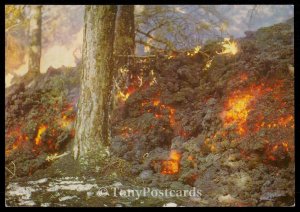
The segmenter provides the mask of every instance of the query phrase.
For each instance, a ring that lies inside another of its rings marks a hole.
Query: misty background
[[[191,38],[189,45],[185,45],[185,40],[179,41],[175,47],[179,49],[201,45],[208,40],[223,37],[229,37],[238,38],[243,37],[245,31],[253,31],[259,28],[286,21],[294,16],[294,5],[257,5],[254,11],[254,5],[216,5],[212,6],[208,5],[162,5],[159,7],[168,7],[175,11],[177,16],[186,18],[186,23],[190,23],[183,29],[188,33]],[[81,47],[83,40],[84,5],[43,5],[42,12],[42,47],[41,72],[45,73],[50,66],[57,68],[63,66],[76,66],[81,57]],[[21,76],[25,74],[28,66],[26,49],[23,48],[24,53],[10,59],[10,55],[6,55],[6,70],[10,71],[6,75],[6,86],[10,85],[12,77],[11,73],[13,72]],[[26,34],[20,29],[16,29],[10,33],[14,37],[24,46],[26,46]],[[135,11],[136,19],[142,19],[145,10],[152,5],[135,5]],[[192,24],[194,21],[203,25],[201,26],[210,26],[209,30],[203,30],[193,40],[194,32],[192,26],[197,26]],[[136,54],[145,54],[145,48],[141,45],[137,45]],[[141,24],[140,28],[146,30],[147,26]],[[165,35],[172,41],[172,36]]]

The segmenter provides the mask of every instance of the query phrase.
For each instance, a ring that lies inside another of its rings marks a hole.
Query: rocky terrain
[[[255,32],[246,32],[246,37],[237,40],[237,52],[224,52],[225,43],[230,40],[208,42],[205,46],[186,52],[180,52],[169,55],[158,53],[156,57],[139,59],[135,64],[121,70],[119,83],[116,92],[116,103],[111,120],[113,128],[109,157],[103,161],[94,155],[86,165],[78,167],[78,162],[73,161],[69,153],[74,133],[74,122],[76,115],[76,104],[79,97],[79,73],[80,67],[55,69],[51,68],[30,85],[16,84],[6,89],[6,138],[6,205],[11,206],[25,205],[52,206],[220,206],[290,206],[294,204],[295,190],[294,135],[294,54],[293,28],[292,21],[262,28]],[[119,198],[98,194],[102,187],[111,188],[134,189],[145,187],[160,189],[166,188],[178,190],[196,188],[201,190],[202,195],[197,197],[165,198],[142,197],[137,199],[131,198]]]

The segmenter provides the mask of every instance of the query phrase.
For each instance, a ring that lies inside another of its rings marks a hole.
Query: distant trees
[[[30,13],[29,34],[29,60],[28,73],[33,74],[31,75],[36,75],[40,73],[40,69],[41,51],[41,37],[42,29],[41,31],[42,17],[42,6],[36,5],[32,5],[30,8]]]
[[[146,47],[147,50],[152,49],[173,50],[193,48],[196,44],[201,44],[206,36],[211,38],[213,37],[217,38],[225,35],[227,22],[226,18],[216,9],[215,5],[200,5],[191,7],[187,6],[161,5],[148,5],[136,11],[136,42]]]

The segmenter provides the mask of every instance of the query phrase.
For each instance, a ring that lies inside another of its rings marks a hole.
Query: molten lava
[[[43,124],[39,127],[37,135],[35,139],[35,143],[36,145],[40,145],[41,143],[41,137],[44,132],[45,132],[48,127],[48,126]]]
[[[253,108],[251,103],[263,94],[272,91],[272,89],[268,87],[264,87],[264,84],[260,85],[252,85],[248,88],[242,91],[234,91],[230,96],[226,102],[225,105],[223,113],[221,114],[224,124],[225,127],[231,126],[235,124],[236,126],[236,132],[240,135],[245,135],[247,129],[247,125],[246,124],[249,113]]]
[[[238,96],[234,96],[229,99],[227,103],[227,109],[224,115],[224,125],[226,126],[230,126],[234,124],[237,124],[237,133],[241,135],[245,133],[246,129],[246,128],[245,124],[250,110],[248,106],[249,106],[250,102],[255,98],[253,95],[246,94]]]
[[[163,161],[162,162],[161,174],[167,175],[171,175],[175,174],[179,172],[179,166],[181,155],[178,151],[174,150],[171,150],[169,160]]]
[[[21,132],[21,127],[17,127],[17,128],[13,130],[9,130],[7,134],[5,135],[8,137],[15,137],[15,139],[11,146],[7,148],[6,147],[5,154],[8,155],[10,154],[12,150],[16,150],[18,148],[25,142],[29,140],[29,136]]]

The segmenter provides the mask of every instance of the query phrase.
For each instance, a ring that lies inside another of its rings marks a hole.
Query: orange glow
[[[153,103],[154,106],[158,106],[160,104],[160,100],[154,100]]]
[[[135,86],[129,86],[125,92],[119,91],[117,95],[118,98],[124,102],[128,99],[130,95],[134,93],[136,90],[134,87]]]
[[[289,115],[287,116],[283,116],[276,120],[272,122],[269,122],[261,121],[256,124],[256,131],[261,130],[259,129],[265,127],[268,128],[276,128],[289,127],[293,128],[294,115]],[[262,117],[261,119],[263,119]]]
[[[234,124],[237,124],[237,133],[241,135],[243,135],[246,131],[245,124],[250,110],[248,106],[249,106],[250,102],[254,99],[254,96],[249,94],[242,94],[244,95],[240,95],[234,96],[230,98],[229,99],[227,103],[227,110],[225,111],[224,118],[224,125],[226,126],[230,126]]]
[[[178,151],[174,150],[171,150],[169,160],[163,161],[162,162],[161,174],[168,175],[170,175],[175,174],[179,172],[179,164],[181,156],[181,155]]]
[[[63,128],[67,128],[68,127],[74,122],[74,118],[66,117],[68,116],[64,115],[63,116],[60,122],[60,126]]]
[[[24,142],[29,141],[29,137],[26,134],[22,133],[21,128],[22,127],[17,127],[17,128],[13,130],[9,130],[7,134],[5,135],[8,137],[12,136],[16,137],[16,138],[11,146],[5,150],[5,154],[8,155],[10,154],[12,150],[15,150],[19,148]]]
[[[36,145],[40,145],[41,141],[41,137],[44,132],[45,132],[48,127],[48,126],[43,124],[39,127],[37,135],[35,139],[35,143]]]
[[[251,103],[258,97],[262,95],[263,93],[271,91],[271,89],[267,87],[263,89],[263,84],[259,85],[253,85],[243,91],[237,91],[233,92],[225,103],[224,110],[221,115],[222,118],[224,123],[224,126],[231,126],[235,124],[236,124],[236,130],[237,134],[241,135],[245,135],[245,134],[247,130],[247,126],[246,124],[249,113],[253,108],[251,107]],[[257,130],[259,124],[257,126],[256,124]]]
[[[169,114],[170,126],[173,127],[174,126],[176,122],[175,119],[175,109],[174,109],[170,107],[169,108],[170,116]]]
[[[159,119],[163,117],[161,114],[155,114],[155,118]]]
[[[248,75],[246,73],[242,73],[244,74],[241,74],[240,78],[240,82],[243,82],[248,80]]]
[[[282,117],[278,120],[278,124],[282,126],[287,127],[287,124],[292,121],[294,121],[294,117],[291,115],[288,116],[284,118]]]
[[[278,142],[275,144],[271,145],[267,148],[266,153],[268,160],[275,161],[278,159],[275,156],[277,151],[284,151],[287,155],[290,149],[287,141],[281,141],[283,142]]]

